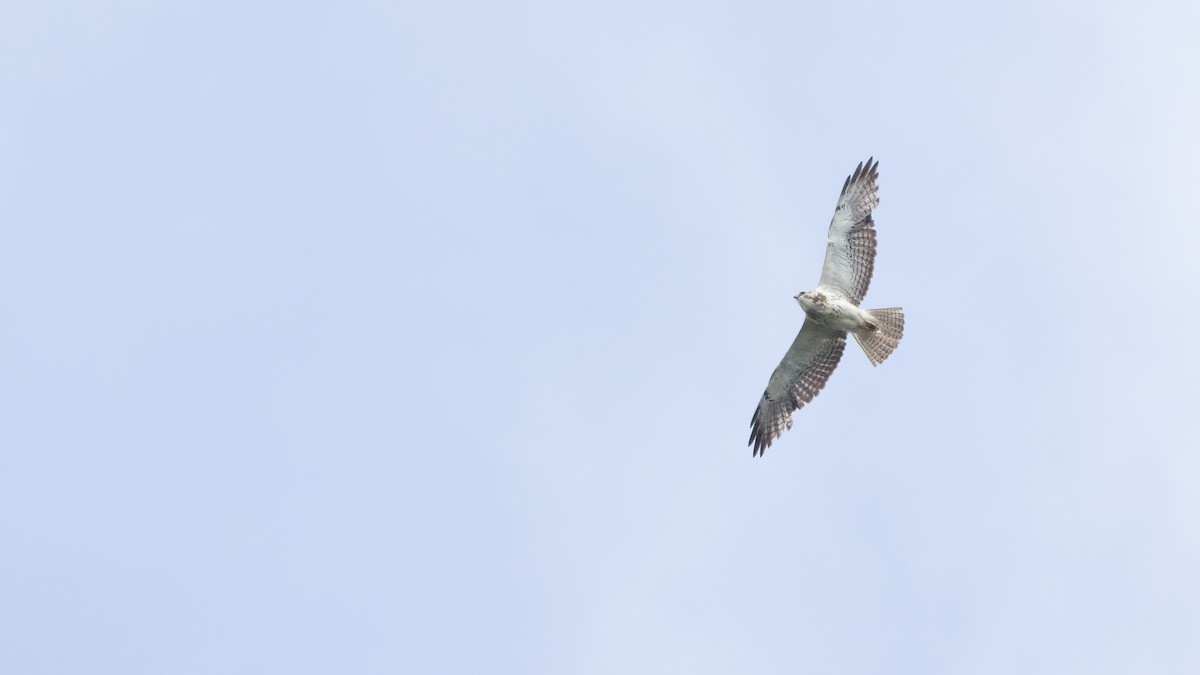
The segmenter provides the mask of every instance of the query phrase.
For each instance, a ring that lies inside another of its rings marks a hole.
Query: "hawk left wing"
[[[826,256],[818,288],[825,287],[849,299],[856,305],[860,304],[867,292],[871,280],[876,252],[876,236],[872,214],[879,202],[877,192],[878,162],[871,158],[864,164],[860,163],[854,172],[846,179],[828,231]]]
[[[824,327],[807,318],[799,333],[772,375],[751,421],[752,429],[749,442],[754,448],[753,455],[762,455],[775,439],[792,426],[792,413],[811,401],[823,388],[842,357],[846,342],[846,333]]]

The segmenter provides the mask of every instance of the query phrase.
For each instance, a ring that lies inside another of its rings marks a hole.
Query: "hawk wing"
[[[752,418],[749,444],[753,446],[755,456],[762,454],[781,433],[792,426],[792,413],[808,403],[822,390],[843,354],[846,342],[846,332],[826,328],[806,319],[799,333],[771,377],[768,385]]]
[[[819,286],[832,290],[858,305],[866,294],[871,280],[876,252],[876,235],[871,213],[879,202],[877,194],[878,161],[873,163],[871,158],[864,164],[860,163],[844,184],[827,235],[827,250]]]

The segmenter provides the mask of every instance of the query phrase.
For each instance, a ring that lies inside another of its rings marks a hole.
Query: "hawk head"
[[[811,291],[809,292],[801,292],[794,296],[799,305],[806,310],[823,307],[825,306],[827,298],[823,293]]]

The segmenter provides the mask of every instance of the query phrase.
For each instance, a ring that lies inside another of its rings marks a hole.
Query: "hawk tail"
[[[872,364],[876,366],[883,362],[894,351],[903,335],[904,323],[904,315],[901,307],[869,310],[870,323],[868,328],[854,333],[856,339]]]

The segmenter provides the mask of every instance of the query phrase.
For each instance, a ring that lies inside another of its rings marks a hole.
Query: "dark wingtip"
[[[766,448],[770,446],[770,438],[765,439],[758,428],[757,428],[752,432],[750,445],[753,445],[752,457],[764,456]]]
[[[873,179],[877,177],[878,162],[872,155],[865,163],[860,162],[852,174],[846,177],[841,193],[843,196],[850,186],[857,183],[861,179],[869,177]]]

